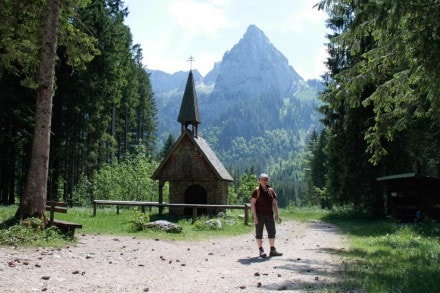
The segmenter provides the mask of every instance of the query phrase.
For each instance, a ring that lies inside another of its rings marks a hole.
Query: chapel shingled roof
[[[191,70],[189,74],[186,85],[185,90],[182,101],[180,110],[177,121],[183,124],[200,124],[201,122],[198,104],[197,94],[196,94],[194,78]]]
[[[218,175],[219,179],[230,181],[234,181],[232,177],[218,158],[214,152],[203,138],[199,137],[193,137],[194,140],[201,150],[208,161],[211,165],[213,169]]]

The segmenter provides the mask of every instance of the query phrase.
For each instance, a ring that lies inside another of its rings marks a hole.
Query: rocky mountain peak
[[[255,25],[249,25],[249,26],[246,31],[242,38],[243,42],[248,42],[252,44],[270,44],[270,42],[262,30],[261,30]]]
[[[233,98],[260,97],[267,94],[275,94],[283,98],[292,96],[298,83],[303,80],[294,69],[288,64],[288,60],[281,52],[277,50],[261,30],[256,25],[250,25],[245,33],[238,43],[230,50],[225,53],[218,69],[218,74],[213,92],[213,97],[229,97]]]

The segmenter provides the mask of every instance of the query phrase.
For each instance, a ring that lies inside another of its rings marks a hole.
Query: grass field
[[[349,248],[338,252],[345,260],[345,266],[339,286],[341,292],[440,292],[440,224],[429,222],[418,224],[400,224],[387,220],[375,220],[363,217],[355,217],[350,213],[338,211],[329,212],[314,208],[290,208],[280,210],[280,217],[285,221],[304,221],[321,220],[335,224],[341,228],[342,232],[349,240]],[[130,232],[129,225],[139,214],[139,210],[127,209],[121,209],[117,216],[115,207],[98,209],[96,217],[92,216],[92,208],[70,208],[67,214],[57,214],[56,218],[83,224],[83,228],[76,233],[97,234],[134,235],[138,237],[170,239],[194,241],[208,237],[223,237],[245,233],[250,233],[254,230],[252,225],[245,225],[240,211],[234,211],[221,218],[225,224],[222,229],[213,230],[201,225],[207,218],[201,218],[195,224],[191,224],[191,219],[170,218],[166,215],[158,215],[156,207],[146,212],[151,220],[161,219],[168,220],[182,226],[184,232],[175,234],[152,230],[144,230],[137,232]],[[0,244],[7,244],[40,246],[45,245],[52,246],[61,245],[69,240],[56,237],[52,230],[43,237],[36,237],[37,232],[27,229],[1,226],[0,233]],[[14,214],[18,207],[0,207],[0,223],[4,222]]]

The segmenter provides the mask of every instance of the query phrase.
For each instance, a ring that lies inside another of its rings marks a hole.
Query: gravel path
[[[330,224],[319,222],[308,223],[284,222],[277,227],[277,248],[284,256],[262,259],[257,257],[258,252],[253,234],[224,238],[214,238],[196,242],[176,241],[105,235],[78,235],[79,240],[77,245],[60,249],[0,247],[0,287],[2,292],[262,292],[276,290],[287,290],[299,292],[315,292],[338,281],[339,274],[343,267],[342,260],[335,252],[342,250],[346,247],[346,240],[337,228]],[[268,241],[264,240],[264,249],[268,252]]]

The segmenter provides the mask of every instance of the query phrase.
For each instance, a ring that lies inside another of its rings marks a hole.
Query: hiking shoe
[[[274,249],[270,251],[270,255],[271,257],[274,256],[281,256],[284,254],[279,252],[275,249]]]
[[[267,256],[267,255],[264,251],[263,249],[260,249],[259,253],[260,252],[259,256],[263,258],[266,258]]]

